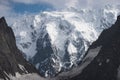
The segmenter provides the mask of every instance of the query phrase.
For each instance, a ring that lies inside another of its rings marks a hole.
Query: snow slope
[[[44,76],[48,77],[49,76],[53,76],[60,72],[60,71],[64,71],[68,70],[73,66],[77,66],[84,56],[85,53],[92,42],[96,40],[102,31],[110,26],[116,21],[117,17],[117,16],[120,12],[120,7],[118,6],[114,6],[107,5],[105,8],[97,10],[93,9],[74,9],[72,8],[68,10],[68,9],[61,11],[45,11],[40,13],[36,15],[23,15],[23,17],[19,20],[16,21],[12,26],[12,28],[15,34],[16,40],[17,45],[19,49],[25,53],[26,57],[26,59],[31,61],[39,70],[43,75]],[[41,52],[44,51],[47,49],[49,49],[53,52],[51,54],[49,50],[48,51],[47,53]],[[40,66],[46,66],[46,68],[44,69]],[[50,63],[48,62],[49,60],[50,62]]]

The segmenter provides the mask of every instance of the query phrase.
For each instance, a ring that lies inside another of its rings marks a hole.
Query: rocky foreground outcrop
[[[30,64],[25,60],[22,54],[18,48],[16,47],[16,43],[15,39],[14,34],[11,28],[9,27],[8,26],[3,16],[1,19],[0,17],[0,79],[8,80],[11,79],[12,75],[13,76],[17,77],[15,76],[31,73],[37,73],[38,75],[38,71]]]
[[[120,16],[118,16],[116,23],[110,27],[110,28],[103,31],[99,37],[98,40],[93,43],[90,47],[87,54],[86,55],[81,65],[82,67],[84,63],[91,61],[78,75],[68,80],[120,80]],[[95,52],[98,47],[99,51],[97,53]],[[91,54],[91,50],[93,51]],[[92,56],[94,55],[95,57]]]

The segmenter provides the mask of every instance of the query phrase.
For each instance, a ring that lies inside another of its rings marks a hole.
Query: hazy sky
[[[31,13],[36,13],[41,11],[50,10],[55,10],[64,9],[69,7],[84,8],[91,8],[91,7],[95,8],[99,8],[108,4],[110,4],[115,5],[120,3],[120,0],[0,0],[0,17],[3,16],[7,17],[12,16],[14,16],[18,14]]]

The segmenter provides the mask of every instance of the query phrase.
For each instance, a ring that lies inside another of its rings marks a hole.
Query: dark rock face
[[[120,80],[120,79],[118,79],[119,76],[117,75],[120,75],[118,72],[119,72],[120,60],[120,16],[118,16],[118,18],[115,24],[113,25],[112,26],[112,27],[103,31],[97,41],[93,43],[90,47],[88,52],[92,49],[97,48],[95,47],[101,46],[101,48],[97,56],[92,60],[90,64],[88,64],[88,66],[84,68],[80,74],[68,80]],[[90,53],[86,54],[86,57],[88,54]]]
[[[37,66],[38,66],[38,68],[40,72],[41,76],[45,76],[45,71],[48,71],[48,74],[51,76],[53,76],[51,75],[56,73],[53,67],[51,66],[53,62],[52,61],[50,57],[53,57],[50,55],[54,53],[53,52],[49,38],[48,33],[43,39],[41,38],[40,37],[37,41],[37,52],[35,56],[33,58],[32,63]],[[45,46],[45,47],[42,46],[46,45]]]
[[[15,73],[17,72],[21,74],[34,73],[38,73],[36,69],[23,58],[22,54],[18,49],[16,46],[14,34],[11,28],[9,27],[8,26],[3,16],[0,20],[0,78],[2,78],[6,80],[7,79],[8,79],[10,78],[6,75],[8,74],[12,74],[10,75],[16,76]],[[21,65],[25,68],[23,69],[21,69],[20,65]]]

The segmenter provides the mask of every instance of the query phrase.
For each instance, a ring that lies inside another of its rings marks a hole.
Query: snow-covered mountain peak
[[[29,60],[41,71],[39,72],[43,74],[43,76],[48,75],[45,77],[49,76],[53,76],[60,72],[61,71],[65,71],[69,69],[73,66],[76,66],[82,59],[90,44],[97,39],[102,30],[107,28],[113,24],[116,21],[118,13],[120,12],[120,8],[110,6],[106,6],[105,8],[97,10],[95,9],[83,9],[79,10],[77,9],[58,11],[49,11],[51,12],[45,11],[40,13],[36,15],[27,15],[22,18],[14,23],[12,27],[14,31],[17,42],[16,42],[19,49],[25,53],[27,60]]]

